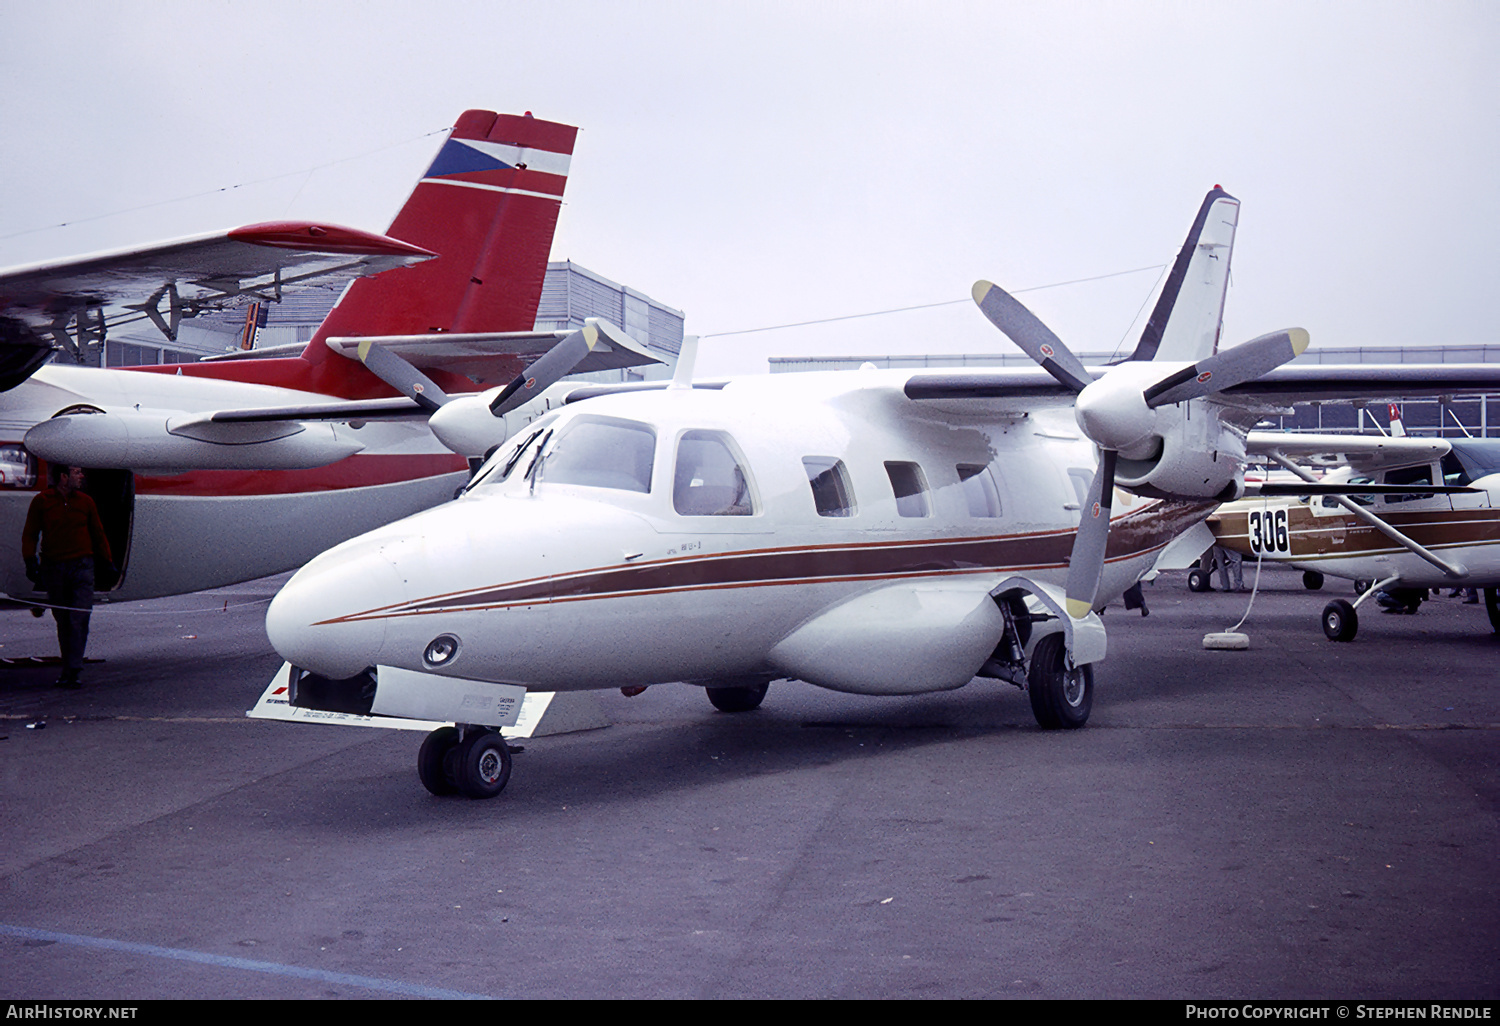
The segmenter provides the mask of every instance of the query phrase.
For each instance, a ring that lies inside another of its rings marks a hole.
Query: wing
[[[1072,406],[1076,392],[1062,384],[1040,367],[1019,367],[966,372],[914,373],[906,379],[903,390],[907,398],[922,401],[926,407],[936,412],[973,416],[1016,416],[1039,408],[1060,408]],[[1085,368],[1086,372],[1096,378],[1103,373],[1100,369]]]
[[[58,349],[77,351],[77,341],[101,341],[110,328],[142,320],[151,322],[171,341],[181,320],[205,311],[255,300],[276,302],[287,289],[314,287],[342,287],[349,279],[432,258],[436,253],[392,238],[333,225],[304,222],[269,222],[154,245],[20,267],[0,272],[0,392],[16,385]]]
[[[1429,463],[1446,455],[1451,447],[1448,441],[1438,438],[1399,437],[1292,433],[1251,431],[1246,440],[1246,454],[1264,456],[1279,455],[1295,462],[1331,467],[1350,466],[1358,475],[1373,476],[1384,469]]]
[[[1334,365],[1281,366],[1254,381],[1228,387],[1220,395],[1272,406],[1281,406],[1312,402],[1395,400],[1459,393],[1493,393],[1500,385],[1500,364],[1436,364]]]

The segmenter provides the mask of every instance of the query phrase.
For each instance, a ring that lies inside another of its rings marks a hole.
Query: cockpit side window
[[[811,456],[802,458],[810,484],[818,516],[828,517],[852,517],[856,511],[854,496],[843,461],[832,457]]]
[[[750,516],[754,512],[747,474],[741,460],[736,457],[731,438],[720,432],[705,430],[691,430],[684,433],[678,443],[673,489],[673,505],[677,513],[686,516]]]
[[[1002,516],[1002,508],[999,490],[990,467],[986,465],[966,464],[959,464],[956,468],[967,501],[970,518],[998,518]]]
[[[571,484],[647,493],[651,488],[656,436],[654,428],[639,422],[588,418],[577,420],[565,430],[544,456],[544,462],[539,471],[540,479],[552,484]]]
[[[1387,471],[1384,476],[1384,483],[1390,485],[1413,484],[1429,485],[1433,484],[1430,464],[1410,467],[1400,468]],[[1387,504],[1392,504],[1419,500],[1427,496],[1418,492],[1411,494],[1386,494],[1382,500]]]
[[[896,501],[898,515],[907,518],[918,518],[930,516],[930,511],[925,480],[919,465],[911,462],[886,461],[884,465],[888,475]]]

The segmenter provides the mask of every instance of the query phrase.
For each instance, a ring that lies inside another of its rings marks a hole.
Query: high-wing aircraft
[[[88,488],[101,511],[122,576],[112,597],[130,599],[194,591],[292,569],[338,541],[447,499],[467,479],[468,461],[436,442],[425,420],[454,394],[512,382],[509,412],[565,373],[654,362],[642,347],[602,320],[576,332],[535,332],[535,318],[577,129],[533,118],[475,110],[463,114],[384,237],[314,222],[263,224],[165,244],[0,272],[0,593],[23,598],[30,594],[19,551],[23,519],[44,472],[35,459],[90,467]],[[277,299],[284,289],[370,274],[352,282],[301,355],[112,370],[44,363],[55,349],[97,346],[110,325],[150,321],[170,340],[184,318],[227,303]]]
[[[1104,369],[1088,369],[1027,308],[988,281],[973,287],[978,307],[1040,367],[948,373],[873,370],[763,376],[695,388],[685,357],[669,389],[599,394],[546,415],[490,459],[457,500],[335,546],[296,573],[268,608],[267,634],[289,663],[292,706],[450,722],[429,734],[418,757],[419,777],[431,792],[493,797],[509,780],[510,752],[496,731],[525,688],[565,691],[685,682],[702,686],[719,710],[753,710],[777,677],[863,695],[902,695],[958,688],[979,674],[1023,686],[1043,728],[1078,728],[1088,720],[1107,639],[1097,611],[1148,572],[1165,544],[1243,491],[1247,431],[1262,414],[1296,400],[1453,391],[1453,381],[1500,381],[1500,367],[1380,368],[1380,378],[1337,367],[1279,368],[1307,345],[1307,332],[1289,328],[1222,351],[1217,346],[1239,202],[1217,187],[1205,198],[1131,359]]]
[[[1381,588],[1389,589],[1414,612],[1427,588],[1464,586],[1483,589],[1491,626],[1500,633],[1500,440],[1365,436],[1334,436],[1251,432],[1250,448],[1311,483],[1310,461],[1346,465],[1338,494],[1317,493],[1315,484],[1289,485],[1278,496],[1242,500],[1222,506],[1208,521],[1216,544],[1249,556],[1301,568],[1311,583],[1325,574],[1360,581],[1357,600],[1333,599],[1322,610],[1322,627],[1330,641],[1352,641],[1358,630],[1357,608]]]

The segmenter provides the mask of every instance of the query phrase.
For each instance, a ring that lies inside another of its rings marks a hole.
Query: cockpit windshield
[[[656,433],[649,425],[638,422],[590,417],[576,420],[566,427],[544,455],[542,466],[537,469],[538,479],[551,484],[569,484],[625,490],[645,493],[651,490]]]
[[[486,462],[480,471],[468,485],[466,491],[482,486],[499,484],[507,479],[529,451],[534,456],[538,444],[544,446],[552,425],[557,418],[553,415],[545,417],[523,429],[509,445],[502,444]]]

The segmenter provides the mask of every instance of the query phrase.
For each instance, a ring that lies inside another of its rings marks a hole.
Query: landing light
[[[432,640],[426,647],[423,654],[424,664],[430,667],[436,667],[446,664],[456,655],[459,649],[459,640],[451,634],[443,634]]]

